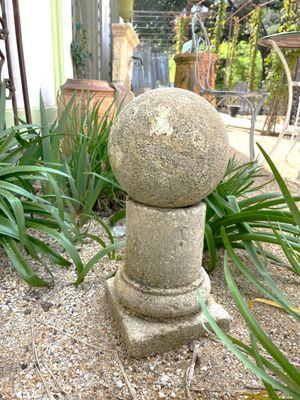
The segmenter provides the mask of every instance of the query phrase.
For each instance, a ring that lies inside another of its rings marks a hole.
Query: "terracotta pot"
[[[61,90],[62,96],[66,104],[69,102],[74,92],[76,92],[75,104],[81,100],[83,107],[85,106],[85,103],[89,96],[93,97],[92,101],[90,102],[90,106],[93,106],[99,99],[103,99],[99,108],[99,119],[101,119],[106,111],[112,104],[114,102],[114,98],[115,90],[109,85],[107,81],[98,80],[82,79],[69,79],[61,86]],[[64,106],[59,103],[59,110]],[[112,114],[114,110],[114,106],[112,106],[111,110]]]
[[[133,6],[134,0],[119,0],[119,16],[123,18],[124,22],[131,22],[131,21],[133,17]]]
[[[186,53],[182,54],[177,54],[173,57],[176,64],[176,68],[174,86],[177,87],[199,93],[199,88],[195,82],[195,53]],[[201,80],[201,84],[205,87],[205,78],[207,74],[208,64],[208,54],[205,52],[201,52],[199,56],[200,63],[199,64],[199,75]],[[210,83],[211,88],[214,88],[215,84],[215,64],[217,60],[217,55],[213,54],[211,56]],[[212,101],[212,96],[208,95],[203,95],[208,101]]]
[[[106,111],[110,108],[110,114],[112,118],[115,109],[114,98],[115,90],[109,86],[108,81],[82,79],[68,79],[61,87],[61,95],[58,100],[58,115],[60,116],[68,103],[76,91],[74,103],[76,105],[80,104],[81,109],[84,110],[88,107],[93,108],[94,104],[101,100],[101,104],[98,110],[98,121],[100,122]],[[67,134],[64,139],[62,145],[63,151],[67,154],[69,150],[70,143],[69,142],[70,138]],[[80,124],[80,113],[78,113],[78,131]],[[66,133],[68,130],[68,126],[66,126]],[[72,124],[76,123],[73,119]]]

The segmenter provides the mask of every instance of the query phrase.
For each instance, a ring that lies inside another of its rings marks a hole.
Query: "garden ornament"
[[[209,277],[202,266],[202,259],[206,206],[202,200],[213,191],[224,175],[229,157],[229,146],[227,134],[223,123],[216,110],[205,100],[196,94],[182,89],[170,88],[149,91],[139,96],[126,105],[117,117],[109,137],[109,155],[112,168],[119,183],[128,195],[126,206],[126,253],[124,265],[120,267],[116,275],[106,282],[106,293],[110,308],[118,324],[129,354],[137,358],[167,351],[199,337],[205,330],[204,325],[208,324],[196,295],[197,291],[203,297],[212,316],[222,328],[229,329],[230,316],[212,297]]]

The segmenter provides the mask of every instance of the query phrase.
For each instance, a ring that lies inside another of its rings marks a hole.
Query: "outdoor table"
[[[275,34],[263,37],[258,41],[259,45],[267,47],[272,47],[282,62],[287,79],[288,85],[288,102],[287,111],[284,122],[283,128],[275,144],[271,150],[271,154],[275,150],[286,132],[289,125],[290,118],[292,109],[293,97],[293,87],[300,87],[300,81],[295,81],[292,79],[290,69],[285,57],[280,49],[300,49],[300,31],[295,31],[293,32],[288,32]]]

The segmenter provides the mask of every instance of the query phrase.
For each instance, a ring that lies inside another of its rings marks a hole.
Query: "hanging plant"
[[[212,2],[209,7],[209,10],[207,18],[207,31],[210,42],[211,44],[214,36],[215,22],[216,24],[216,22],[218,10],[217,5],[215,2]]]
[[[219,47],[221,43],[223,33],[225,24],[226,11],[227,5],[227,1],[225,0],[219,0],[217,4],[218,5],[216,21],[214,29],[213,29],[211,41],[212,52],[217,53],[218,53]]]
[[[232,85],[233,75],[233,67],[236,54],[237,47],[240,28],[239,18],[237,17],[233,17],[233,32],[232,39],[230,43],[228,55],[228,61],[226,69],[226,76],[225,80],[226,86],[229,90],[233,89]]]
[[[249,60],[248,75],[249,89],[254,91],[255,87],[255,69],[256,59],[258,51],[258,41],[260,36],[261,24],[261,8],[257,6],[251,14],[250,22],[249,26],[250,32],[250,39]]]

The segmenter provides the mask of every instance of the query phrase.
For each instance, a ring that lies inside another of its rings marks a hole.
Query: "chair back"
[[[203,21],[203,13],[200,11],[196,11],[192,18],[192,35],[193,43],[195,51],[195,83],[200,87],[200,91],[208,91],[212,90],[210,84],[211,70],[212,64],[211,47],[209,37]],[[200,74],[201,57],[204,57],[204,53],[207,58],[204,64],[206,68],[202,68],[201,75]]]

